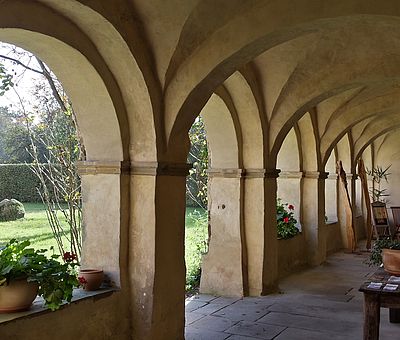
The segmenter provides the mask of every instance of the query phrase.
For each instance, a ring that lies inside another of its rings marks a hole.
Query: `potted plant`
[[[72,298],[72,292],[74,287],[78,286],[78,282],[77,275],[74,268],[78,265],[75,255],[68,252],[63,255],[63,261],[59,262],[60,255],[53,255],[49,257],[45,256],[46,249],[36,250],[29,247],[30,241],[18,241],[12,238],[4,247],[0,248],[0,311],[7,312],[19,311],[28,309],[35,298],[37,294],[43,297],[45,304],[50,310],[57,310],[64,301],[70,302]]]
[[[369,260],[369,265],[381,265],[383,262],[384,269],[391,274],[396,275],[400,275],[400,240],[393,240],[388,237],[383,239],[376,240],[372,248],[371,253]]]
[[[296,227],[297,221],[294,217],[294,206],[290,204],[286,203],[282,203],[282,201],[279,197],[277,200],[277,233],[278,239],[287,239],[293,237],[299,233],[299,229]]]

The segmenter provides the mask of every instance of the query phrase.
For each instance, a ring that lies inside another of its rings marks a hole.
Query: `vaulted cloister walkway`
[[[364,253],[359,255],[340,252],[331,255],[323,265],[294,274],[283,280],[280,284],[281,294],[255,298],[250,297],[242,299],[197,295],[186,300],[186,340],[218,340],[222,339],[237,340],[251,339],[308,340],[320,340],[324,339],[337,340],[351,340],[362,339],[363,319],[363,296],[358,290],[359,286],[376,269],[364,263],[368,255]],[[389,324],[387,309],[381,309],[381,318],[380,339],[398,339],[400,332],[400,324]]]

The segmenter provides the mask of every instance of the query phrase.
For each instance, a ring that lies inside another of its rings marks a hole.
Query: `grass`
[[[49,249],[53,246],[55,250],[55,253],[59,253],[57,245],[50,227],[48,223],[45,211],[45,206],[41,203],[24,203],[26,213],[24,218],[15,221],[5,222],[0,222],[0,244],[7,243],[10,239],[15,238],[19,240],[24,240],[29,239],[33,248],[37,249]]]
[[[47,220],[44,206],[40,203],[24,203],[26,213],[24,218],[16,221],[4,222],[0,222],[0,244],[7,243],[10,239],[15,238],[21,240],[29,239],[34,248],[39,249],[54,247],[56,253],[58,253],[58,248]],[[207,212],[201,209],[188,207],[186,213],[185,258],[187,271],[186,284],[186,290],[194,290],[199,284],[202,253],[206,252],[207,248],[206,242],[208,235],[208,231]]]
[[[186,211],[185,245],[186,278],[186,290],[189,291],[196,289],[199,285],[201,272],[201,255],[207,251],[208,225],[208,216],[206,211],[202,209],[188,207]]]

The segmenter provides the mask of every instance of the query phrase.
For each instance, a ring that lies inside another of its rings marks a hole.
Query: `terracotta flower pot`
[[[99,289],[101,284],[102,284],[104,277],[104,275],[103,270],[87,269],[81,269],[79,272],[79,279],[82,285],[85,290],[91,291]]]
[[[384,269],[391,274],[396,276],[400,276],[400,250],[388,249],[383,249],[382,251],[382,255],[383,259]]]
[[[0,286],[0,313],[20,312],[26,310],[30,308],[34,299],[36,298],[38,290],[38,286],[36,283],[28,282],[24,279],[10,281],[9,285]]]

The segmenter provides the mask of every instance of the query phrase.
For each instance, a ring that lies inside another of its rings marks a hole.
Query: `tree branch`
[[[42,71],[32,68],[29,66],[23,63],[19,60],[5,55],[0,55],[0,58],[3,59],[5,59],[14,62],[19,65],[25,68],[26,69],[39,74],[44,75]]]
[[[53,79],[50,72],[49,71],[44,64],[39,58],[35,56],[36,59],[42,71],[42,73],[41,73],[46,79],[56,100],[63,112],[67,112],[67,108],[58,91],[56,87]]]

